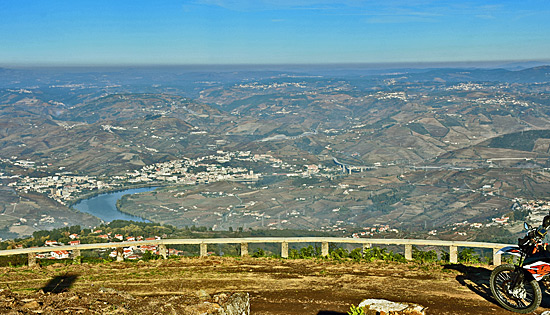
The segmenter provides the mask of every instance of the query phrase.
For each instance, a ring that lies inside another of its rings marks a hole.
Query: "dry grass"
[[[128,313],[154,314],[155,305],[179,305],[165,310],[170,314],[187,314],[182,307],[201,303],[199,297],[206,294],[212,298],[219,293],[248,292],[251,296],[252,314],[346,314],[352,304],[356,305],[362,300],[368,298],[381,298],[399,302],[412,302],[428,307],[428,314],[507,314],[493,302],[486,283],[490,273],[489,267],[431,264],[374,262],[370,263],[335,262],[327,260],[287,260],[264,258],[240,258],[210,257],[206,258],[187,258],[145,262],[68,265],[57,264],[38,269],[20,268],[3,268],[0,280],[0,288],[22,299],[40,301],[40,307],[67,307],[66,300],[71,299],[71,305],[84,309],[94,309],[100,314],[108,308],[109,312],[123,309]],[[9,298],[3,298],[0,306],[7,310]]]

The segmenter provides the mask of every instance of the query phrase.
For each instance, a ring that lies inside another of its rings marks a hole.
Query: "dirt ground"
[[[399,302],[411,302],[426,306],[426,314],[514,314],[499,307],[492,298],[488,284],[491,266],[478,266],[375,262],[371,263],[336,262],[324,260],[288,260],[261,258],[239,258],[210,257],[206,258],[185,258],[160,261],[70,265],[57,264],[40,268],[0,268],[0,314],[197,314],[204,313],[212,303],[221,303],[235,292],[249,292],[251,300],[251,313],[263,315],[280,314],[311,314],[315,315],[346,314],[352,304],[356,305],[366,298],[379,298]],[[536,314],[550,309],[550,299],[546,294]]]

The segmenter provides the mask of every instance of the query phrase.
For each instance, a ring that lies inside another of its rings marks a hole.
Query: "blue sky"
[[[429,0],[359,0],[339,1],[317,0],[199,0],[192,1],[57,0],[0,0],[0,65],[122,65],[145,64],[288,64],[355,63],[443,62],[505,60],[550,60],[550,1],[544,0],[465,1]]]

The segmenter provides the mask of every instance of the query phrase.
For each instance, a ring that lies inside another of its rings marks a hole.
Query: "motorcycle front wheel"
[[[495,268],[491,274],[490,281],[490,286],[493,296],[502,307],[508,310],[519,313],[531,313],[540,305],[542,298],[542,293],[539,285],[537,281],[533,279],[525,279],[520,283],[514,287],[512,283],[516,272],[516,267],[511,264],[505,264]]]

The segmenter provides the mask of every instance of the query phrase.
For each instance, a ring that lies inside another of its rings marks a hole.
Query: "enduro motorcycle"
[[[499,250],[496,254],[511,254],[519,257],[516,264],[504,264],[497,267],[492,271],[490,278],[490,288],[494,297],[501,306],[508,310],[519,313],[529,313],[534,311],[540,305],[542,298],[542,292],[538,282],[550,279],[550,252],[546,250],[546,245],[541,244],[550,226],[550,214],[544,218],[543,223],[540,227],[532,227],[528,224],[524,222],[524,226],[527,231],[525,237],[518,239],[518,245],[507,246]]]

